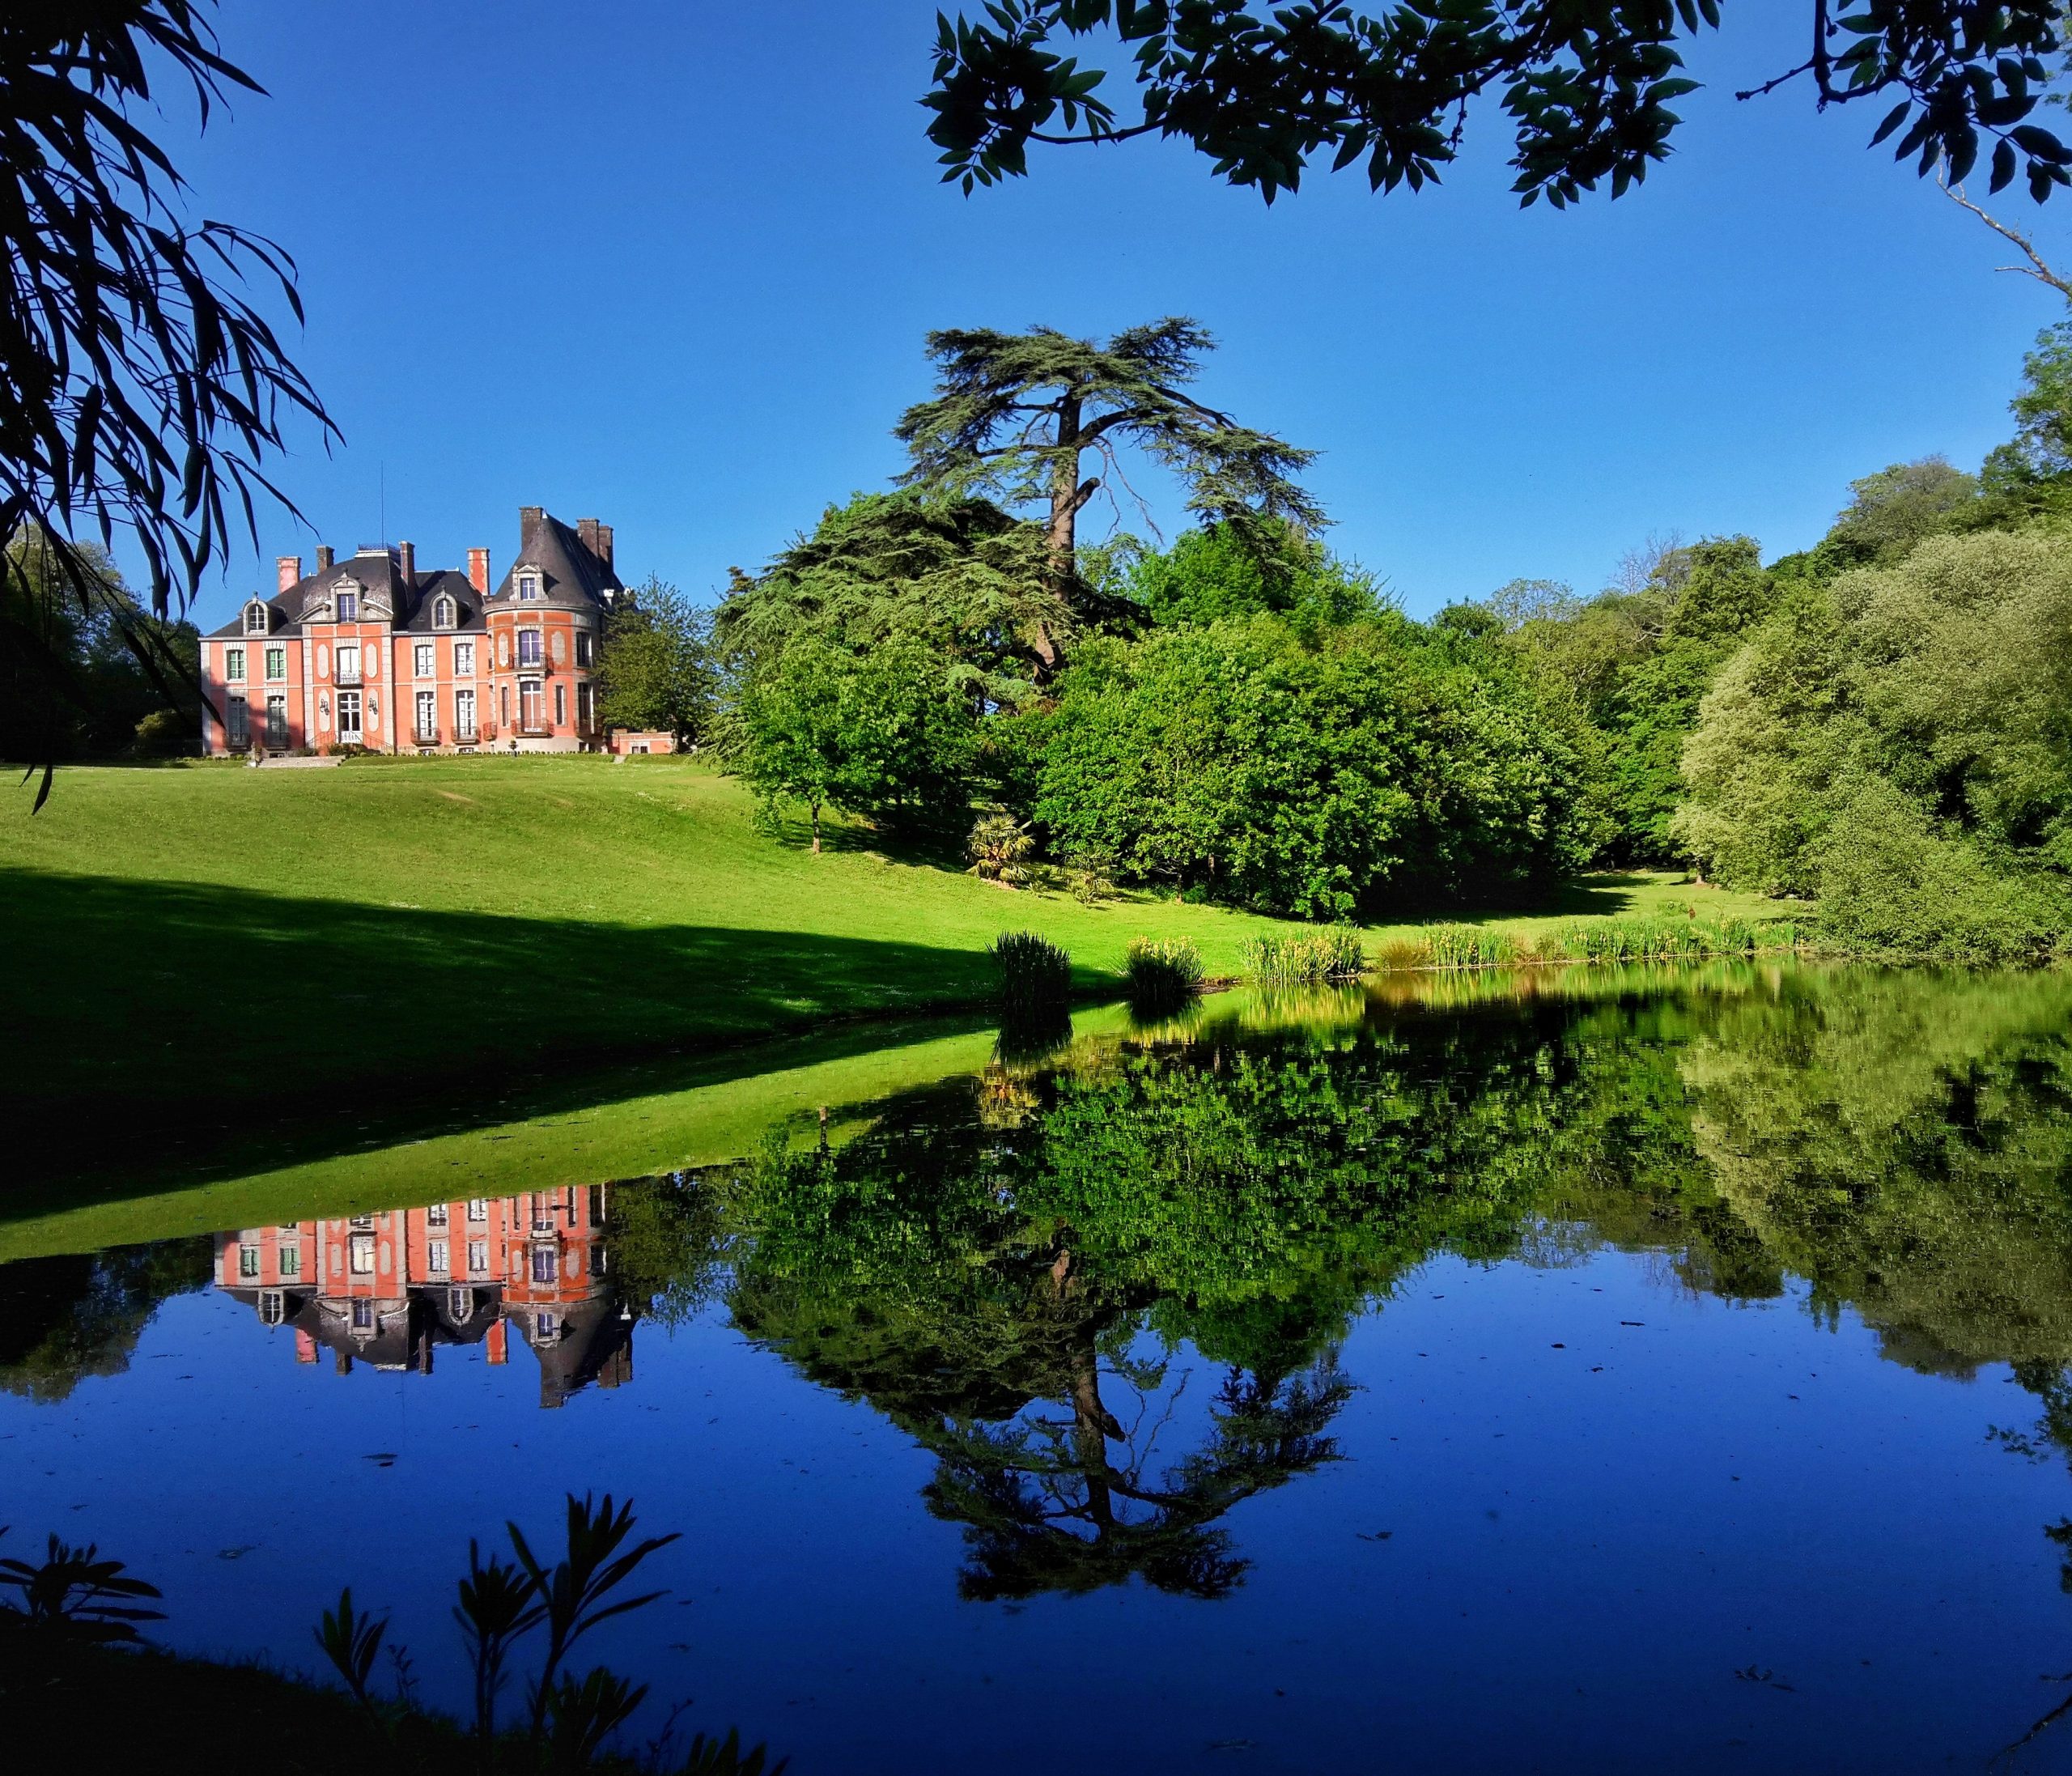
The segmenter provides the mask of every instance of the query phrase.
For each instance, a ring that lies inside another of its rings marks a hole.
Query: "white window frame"
[[[244,633],[247,635],[264,635],[270,631],[267,607],[263,602],[255,600],[246,607],[244,615]]]
[[[352,591],[340,591],[336,594],[334,601],[335,621],[341,622],[356,622],[359,619],[358,593]]]
[[[285,644],[270,644],[264,648],[264,678],[267,683],[285,683],[287,678]]]
[[[234,748],[248,746],[250,742],[249,707],[246,699],[240,695],[226,699],[226,737],[227,744]]]
[[[578,630],[575,639],[575,662],[578,666],[587,668],[593,663],[593,637],[588,630]]]
[[[416,693],[414,735],[420,740],[437,737],[437,696],[435,691],[427,690]]]
[[[476,694],[473,689],[461,689],[455,692],[455,738],[459,739],[472,739],[478,732],[476,714]]]
[[[288,726],[287,698],[284,693],[269,694],[266,699],[265,744],[270,746],[284,746],[287,744]],[[275,720],[277,712],[279,719]]]
[[[546,645],[544,631],[538,627],[521,628],[518,632],[517,648],[517,665],[520,669],[543,668],[546,662]],[[528,639],[531,644],[531,657],[528,657]]]
[[[430,1270],[435,1276],[444,1277],[450,1274],[450,1243],[444,1239],[428,1242],[427,1260]]]
[[[474,644],[471,640],[456,639],[452,644],[453,674],[456,677],[473,677]]]
[[[442,630],[451,629],[455,626],[456,610],[456,601],[449,597],[443,595],[435,601],[433,610],[433,621],[435,628]]]
[[[349,1234],[347,1243],[348,1273],[355,1276],[371,1276],[375,1273],[376,1240],[374,1234],[363,1232]]]
[[[436,676],[436,644],[430,642],[414,644],[413,663],[414,678],[429,678]]]
[[[223,657],[224,679],[227,683],[242,683],[246,682],[246,649],[241,646],[231,646],[225,648]]]
[[[520,601],[538,601],[541,597],[541,584],[540,576],[533,571],[520,573],[516,579],[516,597]]]
[[[365,730],[361,694],[358,690],[346,689],[338,692],[338,732],[341,742],[346,744],[362,743]],[[350,699],[351,721],[348,727],[348,699]]]

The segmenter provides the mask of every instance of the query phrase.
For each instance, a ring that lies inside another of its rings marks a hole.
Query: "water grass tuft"
[[[1010,1017],[1052,1013],[1070,1003],[1072,965],[1068,952],[1035,933],[1020,931],[1002,933],[990,948],[997,973],[997,1002]]]
[[[1185,938],[1156,939],[1140,937],[1131,941],[1126,954],[1125,973],[1132,1005],[1160,1010],[1176,1006],[1199,992],[1205,972],[1199,951],[1192,941]]]
[[[1692,919],[1607,919],[1526,933],[1465,924],[1435,924],[1408,939],[1391,941],[1391,958],[1402,958],[1412,947],[1422,950],[1420,962],[1397,961],[1395,966],[1460,971],[1564,963],[1611,965],[1682,962],[1795,951],[1805,946],[1804,933],[1791,920],[1756,921],[1730,917],[1713,921]]]
[[[1248,971],[1260,985],[1272,987],[1303,984],[1357,977],[1365,970],[1365,960],[1362,942],[1357,931],[1348,926],[1334,926],[1320,932],[1296,935],[1267,935],[1249,939],[1245,945]]]

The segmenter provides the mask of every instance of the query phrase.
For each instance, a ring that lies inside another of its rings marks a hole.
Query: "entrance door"
[[[520,682],[520,728],[523,732],[534,733],[542,731],[545,728],[541,682],[537,680],[524,680]]]
[[[357,744],[362,741],[361,692],[355,690],[342,690],[338,693],[338,740],[342,744]]]

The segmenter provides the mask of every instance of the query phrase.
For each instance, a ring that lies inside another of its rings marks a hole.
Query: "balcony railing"
[[[334,682],[339,686],[350,688],[361,686],[363,682],[361,669],[356,665],[350,668],[341,665],[336,672]]]
[[[427,729],[420,728],[414,731],[413,737],[414,744],[420,747],[437,746],[440,742],[440,736],[436,729]]]
[[[457,726],[452,738],[456,745],[469,745],[476,743],[483,736],[471,726]]]
[[[552,737],[555,732],[553,724],[542,720],[537,722],[521,721],[514,731],[519,737]]]

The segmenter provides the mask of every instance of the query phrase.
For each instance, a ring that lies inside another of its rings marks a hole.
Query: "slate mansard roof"
[[[442,632],[480,632],[484,629],[483,601],[463,571],[445,568],[418,572],[414,587],[405,588],[398,563],[391,553],[356,554],[306,576],[274,597],[261,601],[270,612],[265,635],[251,635],[253,640],[299,634],[309,624],[330,621],[336,592],[342,585],[358,588],[361,620],[387,620],[397,631],[433,631],[435,601],[442,596],[451,597],[456,604],[455,622]],[[247,599],[231,621],[210,634],[208,639],[235,639],[246,638],[245,614],[253,600]]]
[[[516,577],[529,569],[539,574],[543,604],[609,610],[624,588],[611,563],[608,532],[601,552],[575,530],[537,508],[522,509],[520,550],[490,601],[500,605],[514,601]],[[593,527],[593,520],[584,520],[585,527]]]

